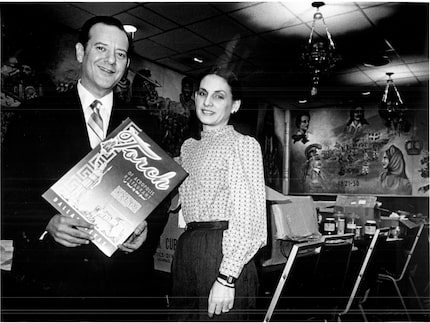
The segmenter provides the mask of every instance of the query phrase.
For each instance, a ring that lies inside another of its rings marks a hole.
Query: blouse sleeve
[[[248,136],[244,136],[236,143],[233,155],[230,159],[228,175],[230,193],[229,218],[229,229],[224,232],[223,243],[223,259],[221,263],[219,271],[224,274],[239,277],[244,265],[249,262],[259,249],[266,244],[267,235],[266,214],[266,203],[264,174],[261,149],[259,143],[253,138]]]

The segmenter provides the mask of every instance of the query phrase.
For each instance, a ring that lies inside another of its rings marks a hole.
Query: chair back
[[[418,228],[413,228],[412,242],[409,248],[407,248],[407,254],[405,260],[405,261],[399,274],[395,279],[399,281],[403,279],[404,275],[405,275],[411,260],[412,256],[413,256],[417,246],[420,238],[423,232],[425,225],[423,222]]]
[[[321,235],[318,231],[318,227],[317,216],[314,202],[311,196],[298,196],[282,195],[286,200],[279,200],[267,201],[267,219],[268,231],[267,244],[259,254],[260,260],[263,267],[278,265],[286,263],[288,256],[293,244],[315,240],[319,240]]]
[[[353,243],[354,233],[350,233],[340,235],[324,236],[323,239],[324,244],[322,245],[315,278],[316,294],[315,306],[317,309],[320,318],[330,320],[335,314],[335,309],[339,307],[341,302],[342,297],[346,297],[343,293],[346,276],[348,269]]]
[[[371,240],[362,263],[346,305],[344,310],[337,315],[339,317],[349,312],[354,300],[357,300],[364,295],[366,291],[372,287],[376,282],[381,264],[380,260],[384,257],[382,255],[389,232],[389,228],[381,228],[377,229]]]
[[[264,322],[269,322],[281,297],[281,304],[279,307],[279,314],[290,314],[288,309],[296,300],[304,299],[303,297],[312,287],[319,258],[319,256],[323,242],[321,241],[314,241],[308,242],[294,244],[286,262],[267,312],[264,319]],[[302,279],[307,277],[309,279]]]

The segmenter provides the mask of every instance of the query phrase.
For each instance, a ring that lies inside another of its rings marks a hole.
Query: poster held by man
[[[131,120],[127,119],[103,141],[88,154],[49,189],[42,196],[64,215],[83,219],[92,224],[93,229],[84,229],[94,236],[92,242],[109,257],[116,251],[118,245],[126,241],[136,228],[164,199],[168,194],[180,184],[187,175],[181,167]]]

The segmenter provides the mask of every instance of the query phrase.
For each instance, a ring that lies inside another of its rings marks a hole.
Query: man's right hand
[[[93,229],[94,226],[82,219],[77,219],[57,214],[51,218],[45,230],[53,237],[55,241],[66,247],[76,247],[84,244],[88,244],[92,239],[92,235],[87,232],[79,229],[87,228],[88,229]]]

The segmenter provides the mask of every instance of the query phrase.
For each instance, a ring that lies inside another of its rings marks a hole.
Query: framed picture
[[[289,161],[289,192],[309,194],[360,194],[428,196],[429,183],[428,162],[428,110],[418,110],[408,111],[401,120],[387,119],[375,103],[373,107],[353,106],[349,109],[342,107],[321,108],[308,110],[291,110],[290,116]]]

